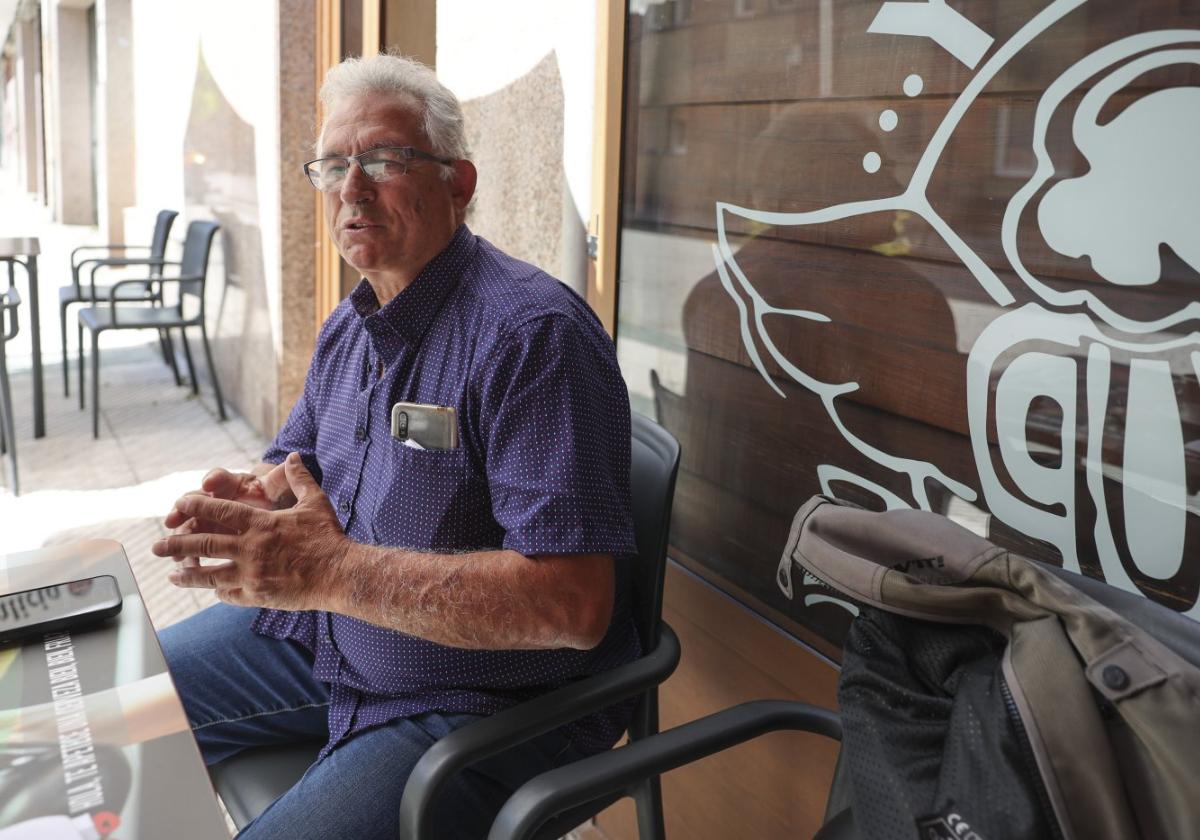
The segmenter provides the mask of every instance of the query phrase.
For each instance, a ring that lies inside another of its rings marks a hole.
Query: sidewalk
[[[214,602],[212,594],[202,590],[179,590],[166,582],[167,562],[150,555],[149,546],[165,532],[160,523],[175,498],[196,487],[207,470],[218,466],[242,470],[257,462],[265,443],[230,407],[230,420],[219,423],[209,380],[201,373],[201,397],[193,397],[189,385],[177,386],[160,355],[153,331],[130,331],[102,336],[100,440],[91,439],[91,409],[79,410],[77,380],[72,376],[70,398],[64,397],[57,313],[57,288],[68,282],[69,252],[77,245],[102,241],[95,228],[59,225],[48,221],[49,211],[18,191],[0,173],[0,230],[4,236],[38,236],[42,249],[39,264],[47,437],[35,441],[32,436],[32,385],[27,304],[23,306],[22,333],[8,346],[22,495],[14,497],[0,469],[0,554],[91,538],[114,538],[124,544],[153,623],[162,628]],[[18,285],[26,301],[27,287],[18,267]],[[74,330],[69,328],[71,357],[74,361]]]

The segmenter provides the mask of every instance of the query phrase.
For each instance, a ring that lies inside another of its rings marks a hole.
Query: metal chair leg
[[[81,411],[85,409],[84,384],[85,386],[84,365],[84,357],[83,326],[81,321],[77,325],[77,352],[78,374],[79,406]]]
[[[69,364],[68,345],[66,332],[67,326],[67,311],[69,304],[64,302],[60,302],[59,307],[60,334],[61,342],[64,394],[64,396],[69,397]]]
[[[7,373],[7,364],[3,337],[0,335],[0,457],[7,453],[7,439],[12,434],[8,427],[8,415],[11,398]]]
[[[99,348],[98,343],[99,331],[91,331],[91,356],[92,378],[92,402],[93,424],[93,438],[98,440],[99,434]]]
[[[665,828],[660,777],[656,775],[639,783],[633,788],[632,797],[635,801],[639,840],[662,840],[665,836]],[[631,722],[630,729],[631,740],[646,738],[656,734],[658,730],[658,700],[657,689],[653,689],[645,700],[641,713]]]
[[[182,379],[180,375],[175,355],[174,345],[171,335],[170,328],[165,328],[160,331],[160,338],[162,345],[164,355],[164,359],[172,371],[175,383],[177,387],[182,385]]]
[[[220,419],[224,422],[227,418],[215,365],[213,359],[205,326],[202,321],[200,325],[204,350],[217,401]]]
[[[185,358],[194,395],[199,395],[198,381],[189,344],[187,340],[185,328],[180,328],[180,339],[184,349]]]
[[[0,455],[6,455],[9,466],[8,471],[10,483],[14,497],[20,493],[17,457],[17,446],[10,385],[3,339],[0,339]]]

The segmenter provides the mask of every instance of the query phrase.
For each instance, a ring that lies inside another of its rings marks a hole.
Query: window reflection
[[[784,593],[774,575],[794,511],[813,493],[826,492],[875,508],[916,506],[939,512],[1020,552],[1090,574],[1200,618],[1198,531],[1200,312],[1200,163],[1193,148],[1200,124],[1200,14],[1163,1],[1144,4],[1135,17],[1117,2],[981,3],[922,19],[901,19],[919,5],[713,1],[677,6],[649,5],[630,14],[618,351],[636,409],[653,414],[682,440],[684,456],[672,538],[678,556],[795,633],[839,640],[851,613],[812,582]]]

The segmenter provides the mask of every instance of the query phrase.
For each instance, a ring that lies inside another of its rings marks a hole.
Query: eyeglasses
[[[351,161],[356,162],[368,179],[376,183],[383,183],[408,173],[413,160],[430,160],[445,165],[453,164],[453,159],[440,157],[413,147],[386,147],[369,150],[358,155],[328,157],[314,160],[304,164],[305,173],[314,187],[323,192],[332,192],[340,189],[349,173]]]

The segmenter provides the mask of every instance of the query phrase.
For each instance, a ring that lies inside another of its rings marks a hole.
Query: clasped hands
[[[151,551],[159,557],[171,557],[178,562],[167,578],[179,587],[214,589],[220,601],[241,606],[258,606],[288,610],[335,609],[334,596],[339,568],[351,546],[329,500],[296,453],[290,453],[283,463],[264,475],[236,474],[220,469],[209,472],[202,481],[201,490],[181,496],[163,522],[173,535],[155,542]],[[200,557],[228,560],[222,564],[200,565]]]

